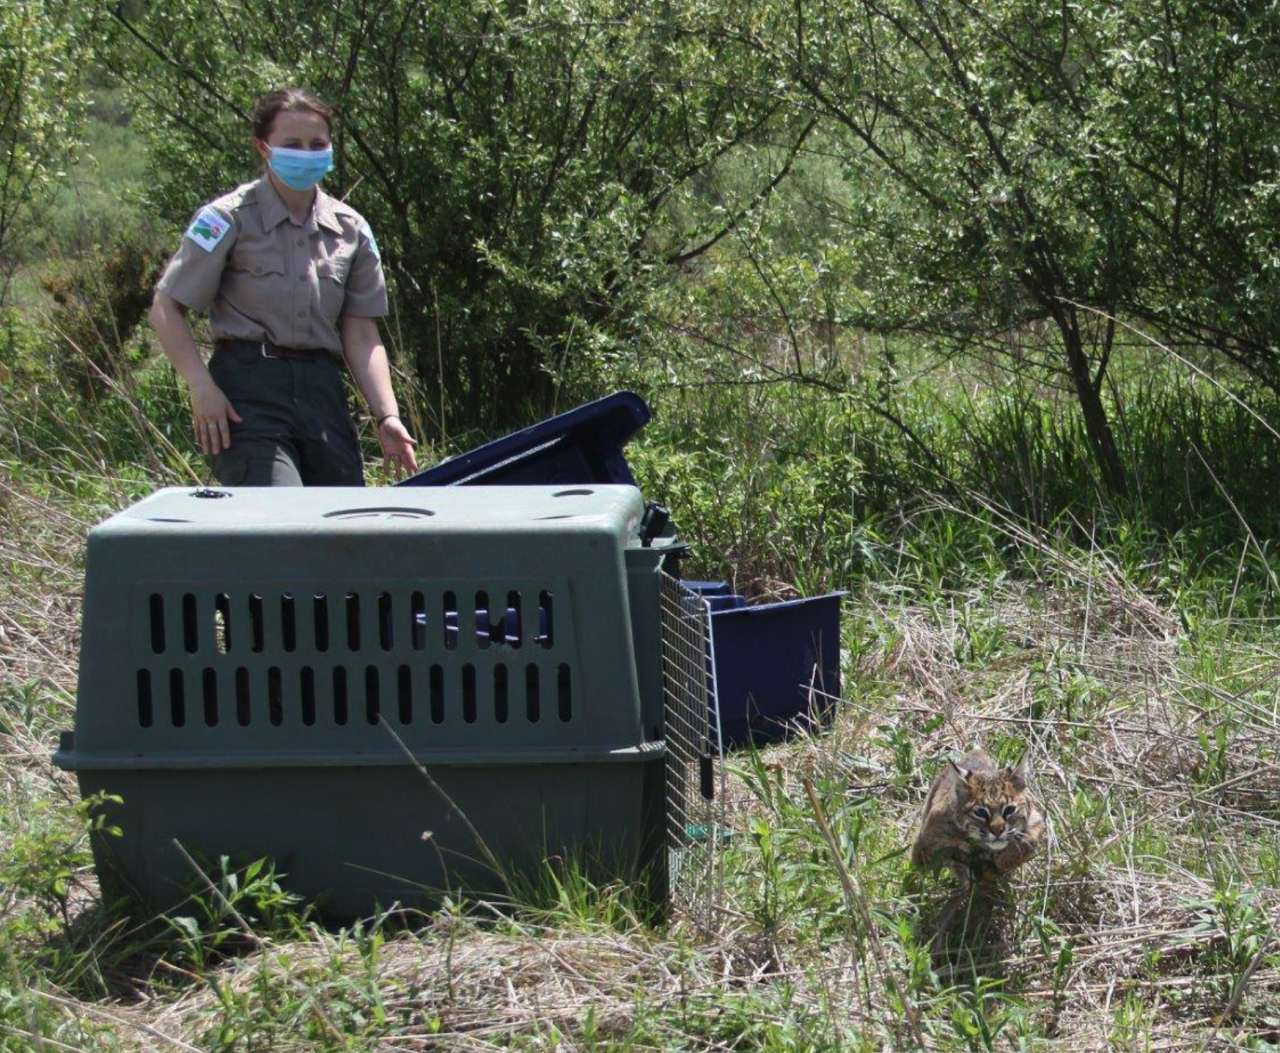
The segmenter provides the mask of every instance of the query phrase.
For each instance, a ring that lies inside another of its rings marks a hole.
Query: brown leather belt
[[[331,353],[323,349],[304,349],[283,347],[268,341],[234,340],[226,339],[215,341],[215,350],[235,351],[244,348],[260,353],[263,357],[302,361],[310,361],[327,360]]]

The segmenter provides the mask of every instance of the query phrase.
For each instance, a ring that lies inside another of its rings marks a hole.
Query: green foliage
[[[828,230],[803,256],[831,274],[838,304],[824,314],[874,332],[915,332],[989,356],[1010,356],[1018,369],[1040,362],[1072,386],[1083,412],[1082,446],[1100,466],[1103,484],[1120,494],[1131,487],[1103,399],[1105,376],[1120,333],[1115,316],[1147,319],[1172,335],[1216,349],[1273,383],[1276,369],[1277,128],[1272,105],[1280,79],[1274,48],[1277,13],[1267,5],[1212,12],[1194,3],[1092,3],[1058,6],[1020,0],[990,3],[841,0],[820,5],[751,4],[728,15],[731,32],[750,42],[762,64],[760,79],[776,86],[796,109],[820,117],[824,152],[840,164],[844,178],[818,194]],[[779,239],[767,239],[752,255],[751,276],[769,279],[768,296],[756,299],[812,317],[803,298],[789,298]]]
[[[224,855],[213,865],[202,866],[200,875],[192,874],[191,891],[184,904],[188,912],[167,914],[161,917],[176,947],[175,958],[192,968],[205,969],[227,955],[257,946],[260,937],[272,934],[297,934],[305,921],[305,913],[297,913],[300,897],[284,891],[270,862],[261,858],[238,868]]]
[[[1247,980],[1247,976],[1264,962],[1274,962],[1280,959],[1274,948],[1274,924],[1258,890],[1240,883],[1234,875],[1221,875],[1211,898],[1189,901],[1186,906],[1193,911],[1195,920],[1180,942],[1198,953],[1201,968],[1210,976],[1210,996],[1221,1003],[1230,1001]]]
[[[29,1053],[33,1050],[68,1048],[83,1050],[115,1051],[123,1048],[109,1026],[70,1012],[47,996],[51,994],[40,986],[28,985],[18,971],[20,963],[6,951],[0,949],[0,1050],[4,1053]]]
[[[158,254],[121,236],[100,250],[93,250],[81,256],[48,264],[41,276],[41,285],[54,302],[47,325],[55,350],[55,368],[74,383],[85,398],[96,398],[114,383],[123,380],[142,358],[140,350],[130,347],[131,338],[150,305],[162,262]]]
[[[803,5],[768,8],[770,13],[744,28],[799,106],[813,109],[831,125],[831,147],[844,164],[846,190],[838,206],[843,236],[858,261],[861,297],[845,305],[842,319],[876,331],[920,331],[998,354],[1005,334],[1044,321],[1048,362],[1072,384],[1083,411],[1088,444],[1109,487],[1123,493],[1127,485],[1100,398],[1115,329],[1077,307],[1080,303],[1113,313],[1142,268],[1128,220],[1132,211],[1126,187],[1109,178],[1116,162],[1094,148],[1096,97],[1107,89],[1093,76],[1092,49],[1099,46],[1080,11],[1015,0],[977,12],[959,2],[866,4],[852,0],[826,6],[821,20]]]
[[[0,7],[0,305],[5,302],[14,264],[24,239],[39,220],[34,210],[54,184],[63,178],[65,165],[73,155],[85,108],[81,83],[90,46],[86,6],[67,0],[6,0]]]
[[[42,258],[78,257],[119,241],[153,243],[160,224],[153,221],[140,201],[147,184],[148,157],[145,140],[133,123],[125,92],[100,67],[92,67],[85,91],[86,104],[81,143],[63,179],[40,216],[38,243],[32,244],[31,263],[37,263]]]
[[[661,913],[661,904],[655,903],[645,877],[632,884],[623,883],[610,876],[612,868],[605,860],[593,859],[588,852],[586,858],[565,859],[558,857],[549,858],[536,874],[526,877],[515,875],[506,880],[511,892],[511,908],[523,923],[558,927],[565,930],[596,931],[605,928],[627,931],[636,928],[646,918],[652,919]]]
[[[1052,396],[1028,380],[970,393],[968,377],[929,368],[929,355],[900,356],[890,382],[875,374],[845,381],[838,396],[815,385],[712,386],[659,392],[653,397],[654,419],[627,452],[644,494],[669,506],[684,538],[693,542],[696,574],[732,579],[746,592],[769,593],[785,582],[807,593],[893,578],[926,592],[1052,571],[1027,532],[1100,547],[1190,618],[1264,609],[1278,601],[1266,539],[1280,530],[1280,515],[1265,483],[1280,452],[1280,402],[1236,383],[1216,386],[1185,377],[1175,365],[1130,354],[1116,369],[1115,398],[1128,408],[1117,419],[1117,439],[1137,483],[1130,499],[1107,498],[1095,464],[1084,456],[1083,424],[1066,410],[1066,395]],[[1002,628],[974,615],[958,642],[960,660],[979,667],[997,656],[1004,645]],[[1069,708],[1079,685],[1061,684],[1063,699],[1038,705]],[[1237,580],[1227,593],[1208,585],[1225,572]]]
[[[1280,381],[1280,195],[1277,191],[1280,139],[1275,104],[1280,78],[1280,59],[1273,45],[1280,31],[1280,11],[1268,4],[1216,7],[1190,3],[1146,2],[1087,6],[1080,10],[1099,46],[1091,57],[1102,85],[1092,115],[1097,152],[1112,157],[1117,175],[1108,182],[1125,192],[1134,241],[1145,258],[1138,287],[1123,303],[1125,309],[1154,323],[1181,343],[1211,347],[1246,366],[1274,389]]]
[[[17,902],[25,899],[51,919],[60,918],[63,924],[69,924],[68,899],[74,882],[92,863],[87,835],[119,836],[119,829],[109,824],[104,811],[106,804],[119,802],[119,798],[101,793],[80,800],[67,809],[48,799],[36,799],[11,838],[9,850],[0,867],[0,884],[5,888],[8,900],[0,914],[10,914]]]
[[[721,389],[709,388],[658,403],[655,421],[628,454],[644,494],[671,506],[682,534],[695,542],[700,570],[766,586],[773,580],[817,591],[866,568],[870,552],[866,528],[854,526],[854,510],[864,475],[854,431],[860,418],[852,401],[808,397],[801,392],[763,388]]]
[[[19,356],[7,381],[11,395],[0,403],[4,437],[0,449],[10,471],[42,489],[51,488],[96,510],[95,515],[125,499],[123,495],[142,497],[158,484],[200,480],[206,470],[191,442],[189,405],[181,378],[171,369],[142,369],[93,402],[84,402],[81,391],[62,368],[57,345],[23,329],[27,353]]]

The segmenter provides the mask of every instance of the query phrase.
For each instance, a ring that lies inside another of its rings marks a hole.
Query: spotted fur
[[[1043,831],[1043,819],[1028,795],[1025,765],[998,769],[987,754],[979,750],[968,754],[960,762],[948,761],[937,774],[925,800],[921,825],[912,848],[911,860],[914,867],[934,869],[945,865],[963,878],[982,878],[1007,874],[1033,856]]]

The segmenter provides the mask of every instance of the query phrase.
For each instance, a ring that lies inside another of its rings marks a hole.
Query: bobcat
[[[946,865],[962,879],[983,881],[1001,877],[1027,861],[1034,853],[1043,831],[1043,819],[1028,796],[1025,763],[1016,767],[997,769],[989,756],[980,750],[971,752],[958,762],[948,761],[937,774],[925,800],[921,825],[911,852],[912,867],[934,869]]]

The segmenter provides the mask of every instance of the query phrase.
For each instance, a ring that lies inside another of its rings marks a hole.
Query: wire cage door
[[[725,836],[724,771],[710,642],[710,612],[704,598],[667,573],[660,574],[661,635],[666,747],[666,800],[668,889],[672,909],[687,916],[698,928],[713,929],[722,900],[723,878],[720,849]]]

